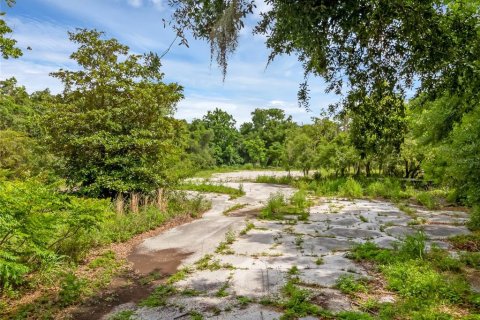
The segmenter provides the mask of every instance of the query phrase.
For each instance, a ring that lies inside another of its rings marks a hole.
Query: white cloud
[[[127,0],[128,4],[132,6],[137,8],[142,6],[143,5],[143,1],[141,0]]]
[[[220,107],[233,114],[238,123],[250,120],[250,114],[255,108],[272,107],[282,108],[297,121],[306,122],[338,98],[333,95],[327,95],[323,93],[325,85],[320,79],[311,79],[311,107],[314,112],[308,114],[304,109],[298,108],[297,97],[298,84],[303,81],[303,71],[301,65],[294,56],[283,56],[278,58],[265,69],[269,51],[248,32],[243,32],[237,52],[230,59],[226,81],[222,82],[221,72],[214,62],[210,66],[210,48],[206,42],[189,39],[190,48],[174,45],[168,54],[162,60],[165,81],[178,83],[184,86],[185,99],[179,105],[177,115],[188,120],[201,117],[209,110]],[[69,59],[69,55],[75,50],[75,45],[68,41],[67,31],[79,27],[95,28],[106,31],[107,37],[113,37],[130,46],[133,52],[138,53],[154,51],[160,54],[168,47],[175,35],[171,30],[162,28],[161,18],[167,15],[165,3],[159,0],[147,0],[137,1],[142,5],[133,9],[123,0],[82,1],[46,0],[30,0],[41,3],[44,8],[54,10],[58,19],[29,18],[36,13],[26,10],[23,14],[11,15],[8,22],[14,27],[14,38],[18,39],[20,47],[32,46],[32,51],[24,50],[24,56],[19,59],[2,61],[0,78],[14,76],[31,91],[42,89],[48,86],[55,92],[61,91],[61,84],[55,79],[49,77],[48,73],[63,68],[76,68],[76,64]],[[15,8],[21,7],[20,1]],[[151,10],[153,6],[159,10]]]

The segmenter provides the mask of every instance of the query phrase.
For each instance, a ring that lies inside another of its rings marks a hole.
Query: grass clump
[[[350,176],[345,182],[345,183],[340,186],[338,191],[340,196],[346,197],[349,198],[361,198],[363,195],[363,189],[361,184],[352,178]]]
[[[128,320],[132,319],[133,314],[134,316],[134,311],[130,310],[125,310],[120,312],[119,312],[112,316],[107,319],[110,320]]]
[[[299,220],[307,220],[309,215],[308,208],[311,204],[307,197],[307,192],[305,189],[301,189],[295,193],[288,202],[286,200],[282,193],[278,193],[271,195],[268,201],[266,206],[261,210],[259,217],[263,219],[284,219],[284,215],[297,215]]]
[[[364,280],[359,279],[355,279],[354,275],[348,274],[342,274],[337,280],[335,286],[338,289],[343,293],[348,294],[352,294],[356,292],[367,292],[367,287]]]
[[[263,219],[278,219],[283,217],[283,213],[282,210],[287,204],[287,203],[282,193],[275,193],[277,194],[270,195],[270,197],[268,201],[266,206],[261,211],[259,217]]]
[[[204,316],[200,313],[196,311],[193,310],[189,312],[190,319],[193,320],[203,320],[204,318]]]
[[[292,176],[288,175],[284,176],[276,176],[260,175],[256,177],[255,182],[258,183],[278,184],[287,185],[291,185],[295,180]]]
[[[416,200],[421,204],[429,209],[438,209],[440,205],[438,199],[435,195],[430,192],[424,191],[425,192],[420,192],[415,195]]]
[[[357,260],[366,260],[373,261],[379,264],[379,269],[385,277],[387,284],[387,288],[396,292],[400,298],[395,304],[382,304],[375,306],[376,312],[382,318],[389,319],[393,318],[404,319],[453,319],[454,315],[442,309],[453,310],[459,307],[473,312],[480,307],[480,298],[473,293],[463,274],[463,268],[467,263],[468,258],[464,259],[456,259],[446,251],[433,246],[427,253],[425,243],[426,239],[423,233],[407,236],[403,242],[396,245],[392,250],[379,248],[374,244],[370,242],[356,246],[348,257]],[[476,263],[474,257],[472,263]]]
[[[139,306],[153,307],[164,306],[166,305],[166,302],[168,298],[169,297],[176,293],[176,289],[171,285],[167,284],[168,285],[162,285],[156,288],[155,289],[152,294],[143,300],[139,302]]]
[[[253,299],[250,298],[246,296],[237,296],[236,298],[238,303],[241,307],[245,307],[249,304],[253,302]]]
[[[234,199],[245,195],[245,192],[239,188],[235,188],[217,184],[205,183],[185,183],[177,186],[177,190],[188,190],[202,192],[208,192],[225,194],[230,195],[230,199]]]
[[[282,289],[282,292],[286,299],[277,304],[284,309],[284,313],[280,319],[296,319],[310,315],[315,316],[324,316],[326,315],[331,316],[331,314],[323,310],[318,306],[311,302],[312,296],[311,291],[297,287],[296,280],[290,279],[284,286]]]
[[[225,282],[222,286],[215,294],[216,297],[225,297],[229,295],[228,291],[227,291],[230,286],[231,285],[227,282]]]
[[[249,221],[246,225],[244,229],[240,231],[239,235],[245,235],[251,230],[255,228],[255,227],[254,223]]]
[[[234,252],[231,248],[231,245],[236,239],[235,233],[231,230],[228,230],[225,236],[225,241],[220,242],[215,251],[215,253],[217,253],[225,255],[234,254]]]
[[[169,284],[170,285],[180,281],[186,279],[187,275],[191,273],[192,271],[190,267],[184,267],[180,269],[177,272],[170,276],[167,280],[167,284]]]
[[[195,263],[197,270],[208,270],[213,271],[221,269],[222,267],[219,260],[213,260],[213,256],[209,254],[207,254]]]
[[[244,208],[244,207],[248,205],[246,204],[236,204],[223,211],[223,215],[229,216],[228,215],[228,214],[234,211]]]

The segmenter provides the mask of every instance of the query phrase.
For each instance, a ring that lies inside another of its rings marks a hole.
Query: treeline
[[[75,274],[77,268],[93,248],[129,239],[136,234],[155,228],[169,220],[178,217],[184,220],[198,215],[210,205],[200,197],[193,198],[171,187],[189,172],[187,154],[188,130],[185,122],[173,118],[176,104],[182,97],[182,87],[175,83],[164,83],[158,56],[152,53],[141,55],[131,54],[128,47],[113,39],[105,39],[102,32],[81,29],[68,35],[79,49],[70,56],[79,66],[78,71],[60,70],[51,74],[63,83],[64,89],[61,94],[52,94],[48,89],[30,94],[12,78],[0,82],[0,294],[4,303],[0,304],[0,315],[10,315],[19,296],[30,289],[45,291],[53,305],[58,307],[74,303],[85,294],[97,290],[98,282],[79,279]],[[110,274],[117,264],[109,254],[110,262],[99,268]]]

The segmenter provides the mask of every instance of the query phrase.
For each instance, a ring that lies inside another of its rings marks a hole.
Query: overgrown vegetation
[[[381,249],[374,244],[370,242],[356,246],[350,254],[350,258],[357,260],[365,260],[375,262],[386,280],[387,288],[397,293],[400,299],[394,304],[380,304],[375,307],[379,310],[375,313],[381,318],[413,318],[417,319],[452,318],[456,316],[453,310],[460,308],[474,316],[480,310],[479,295],[473,292],[468,283],[463,272],[464,266],[472,261],[464,258],[459,259],[451,256],[449,252],[435,247],[426,252],[425,236],[420,233],[408,237],[393,250]],[[341,280],[342,286],[349,289],[357,287],[352,281]]]
[[[309,214],[308,209],[310,205],[310,202],[307,197],[307,193],[305,190],[301,189],[294,194],[287,202],[283,194],[279,193],[270,195],[270,197],[265,207],[261,211],[259,217],[263,219],[284,219],[286,215],[297,215],[299,220],[306,220]]]
[[[182,190],[190,190],[194,191],[205,192],[220,193],[230,195],[230,199],[234,199],[245,195],[245,192],[240,188],[234,188],[226,186],[220,184],[196,183],[183,183],[176,186],[177,189]]]

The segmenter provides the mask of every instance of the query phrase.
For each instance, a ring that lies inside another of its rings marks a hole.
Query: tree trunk
[[[365,166],[366,172],[366,176],[369,177],[370,177],[371,174],[370,169],[371,162],[369,161],[367,161]]]
[[[123,194],[122,193],[118,193],[114,201],[115,211],[120,214],[123,214],[124,212],[124,206],[125,206]]]
[[[156,201],[156,205],[159,210],[163,212],[164,211],[166,210],[166,203],[164,195],[164,190],[163,188],[159,188],[157,191]]]
[[[139,196],[137,193],[133,192],[131,193],[130,204],[130,208],[131,212],[136,213],[140,212],[139,211]]]

